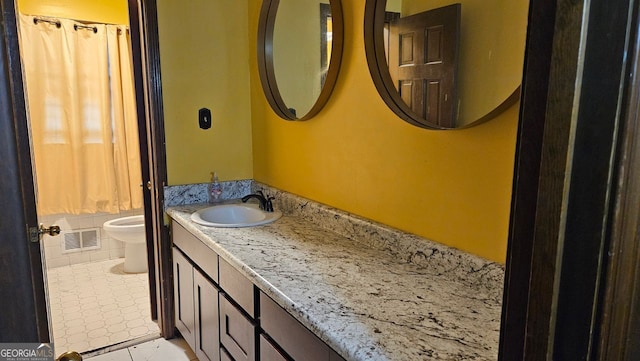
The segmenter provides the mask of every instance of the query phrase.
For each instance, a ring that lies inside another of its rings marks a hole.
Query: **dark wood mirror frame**
[[[274,69],[273,54],[273,41],[275,20],[280,0],[263,0],[258,27],[257,52],[259,73],[264,93],[270,105],[276,114],[286,120],[308,120],[317,114],[327,102],[332,92],[338,77],[343,52],[344,32],[343,13],[341,0],[330,0],[332,23],[332,49],[325,81],[317,100],[307,113],[299,117],[291,111],[282,98],[277,83]]]
[[[502,103],[485,115],[463,126],[451,128],[439,126],[420,117],[402,100],[389,73],[386,57],[383,34],[385,22],[386,0],[366,0],[364,22],[364,36],[366,57],[370,73],[374,83],[381,97],[391,110],[402,119],[415,126],[428,129],[463,129],[483,123],[494,118],[519,101],[520,97],[520,85],[515,89]]]

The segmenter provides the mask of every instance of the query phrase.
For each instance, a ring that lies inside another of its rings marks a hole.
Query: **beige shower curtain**
[[[141,175],[137,124],[128,35],[125,27],[100,24],[82,24],[68,19],[45,19],[21,14],[20,29],[21,45],[31,127],[37,186],[38,210],[40,214],[84,214],[100,212],[116,213],[120,211],[142,207]]]

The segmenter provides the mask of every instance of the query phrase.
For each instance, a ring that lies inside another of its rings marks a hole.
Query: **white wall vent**
[[[90,229],[75,230],[70,232],[64,232],[62,245],[63,247],[62,253],[67,253],[100,249],[100,233],[98,228],[92,228]]]

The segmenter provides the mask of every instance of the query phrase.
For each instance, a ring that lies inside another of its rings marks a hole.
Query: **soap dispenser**
[[[209,203],[214,203],[218,202],[223,199],[222,198],[222,187],[220,183],[219,182],[218,177],[216,172],[211,172],[211,183],[210,183],[208,192],[209,198]]]

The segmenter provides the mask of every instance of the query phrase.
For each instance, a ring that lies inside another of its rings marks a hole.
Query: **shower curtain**
[[[87,214],[99,212],[117,213],[121,210],[142,208],[141,173],[137,123],[129,37],[125,25],[86,24],[66,19],[53,19],[20,15],[20,41],[32,136],[32,145],[37,185],[37,201],[39,214]]]

